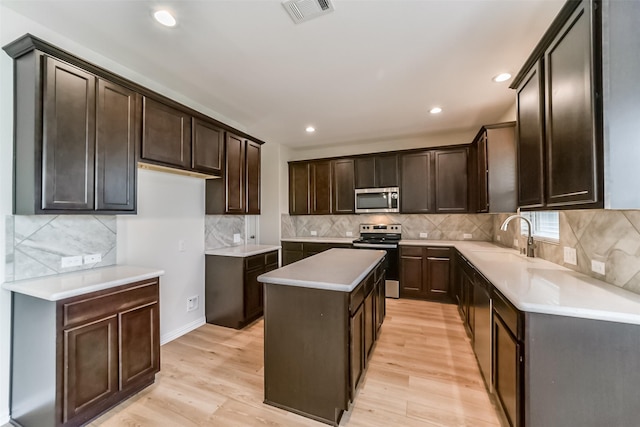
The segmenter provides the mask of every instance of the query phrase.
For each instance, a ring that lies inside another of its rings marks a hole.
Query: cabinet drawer
[[[493,304],[494,310],[500,317],[513,334],[519,340],[523,340],[523,327],[520,312],[510,303],[494,288],[493,295]]]
[[[265,254],[265,265],[277,264],[278,262],[278,251],[272,251],[274,252],[269,252]]]
[[[263,268],[265,264],[265,260],[266,256],[264,254],[260,254],[258,255],[251,256],[245,258],[245,270],[250,270],[261,269]]]
[[[152,280],[135,283],[124,288],[118,288],[114,291],[100,292],[90,294],[67,300],[60,303],[62,306],[62,328],[68,328],[78,324],[88,322],[97,319],[103,318],[109,315],[124,311],[137,306],[157,302],[159,299],[158,279],[150,279]]]
[[[402,247],[401,250],[401,256],[413,256],[422,257],[422,253],[423,249],[422,247]]]
[[[449,259],[450,257],[450,248],[432,247],[430,247],[426,249],[426,253],[427,257],[440,258],[445,258]]]
[[[365,294],[365,288],[364,283],[360,283],[350,294],[349,298],[350,296],[349,307],[350,315],[354,316],[353,315],[357,310],[364,300]]]
[[[365,286],[364,295],[366,296],[370,295],[369,294],[374,288],[376,282],[374,273],[373,271],[369,273],[369,274],[364,281],[364,288]]]
[[[301,242],[284,242],[283,240],[282,244],[282,248],[283,250],[292,251],[298,251],[302,252],[303,250],[303,243]]]

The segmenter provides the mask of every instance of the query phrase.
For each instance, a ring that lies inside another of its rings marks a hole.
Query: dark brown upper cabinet
[[[468,212],[468,149],[466,146],[462,148],[458,148],[438,150],[433,152],[434,160],[434,166],[435,210],[436,213],[463,213]]]
[[[309,162],[304,162],[300,163],[289,163],[289,213],[292,215],[302,215],[310,213],[309,201],[310,197],[309,188]]]
[[[206,183],[206,201],[205,210],[207,214],[260,214],[260,173],[261,167],[260,144],[246,139],[234,134],[227,132],[226,136],[224,154],[225,163],[223,179],[209,179]]]
[[[332,211],[332,175],[331,160],[319,161],[311,162],[309,166],[310,182],[310,214],[330,214]]]
[[[516,195],[517,189],[516,149],[515,144],[515,121],[500,124],[483,126],[472,143],[471,150],[471,190],[472,208],[479,212],[515,212],[517,205]]]
[[[365,157],[359,157],[355,159],[355,188],[398,187],[398,156],[395,154],[387,154]]]
[[[32,46],[19,52],[7,51],[15,60],[15,121],[14,214],[115,213],[135,213],[136,148],[140,137],[140,102],[136,93],[117,84],[100,78],[88,71],[48,55]]]
[[[598,2],[585,0],[567,2],[511,86],[517,89],[518,149],[519,181],[518,195],[520,207],[533,209],[586,208],[604,207],[602,96],[602,81],[601,8]]]
[[[169,166],[174,166],[187,169],[191,167],[191,116],[186,112],[150,98],[145,97],[143,101],[143,134],[141,156],[142,160]]]
[[[333,197],[332,212],[336,214],[355,213],[355,188],[354,159],[339,159],[332,161],[333,177],[333,188],[332,186]]]
[[[433,185],[434,181],[433,170],[433,157],[431,151],[420,151],[401,155],[400,207],[402,213],[434,213],[434,196]]]
[[[222,176],[224,157],[224,140],[225,134],[223,129],[213,123],[193,117],[191,126],[192,136],[192,160],[191,167],[197,171],[218,176]]]

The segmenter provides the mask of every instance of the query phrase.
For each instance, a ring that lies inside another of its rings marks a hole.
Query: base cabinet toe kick
[[[384,295],[385,273],[382,257],[365,272],[364,278],[350,291],[345,291],[269,283],[264,282],[265,296],[264,316],[265,320],[265,369],[264,374],[265,396],[264,403],[337,427],[344,412],[354,400],[380,333],[385,314],[385,300]],[[377,252],[346,249],[332,249],[332,251]],[[314,256],[299,262],[313,262]]]

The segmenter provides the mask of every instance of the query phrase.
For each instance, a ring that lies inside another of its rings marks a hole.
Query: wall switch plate
[[[593,260],[591,260],[591,267],[592,271],[598,274],[605,275],[605,263],[599,261]]]
[[[79,255],[80,256],[62,257],[61,260],[61,268],[68,268],[77,266],[81,266],[83,263],[83,256]]]
[[[349,231],[347,231],[346,234],[347,237],[351,237],[353,236],[353,232]]]
[[[102,257],[100,253],[96,254],[84,255],[84,264],[94,264],[98,263],[102,261]]]
[[[317,236],[317,231],[312,231],[310,232],[311,236]]]
[[[571,247],[566,247],[566,245],[563,249],[564,253],[564,263],[573,265],[577,265],[577,256],[576,249]]]
[[[463,239],[472,239],[472,237],[473,237],[471,233],[464,233],[463,235]]]
[[[180,239],[178,243],[178,251],[180,252],[184,252],[186,251],[186,247],[185,240]]]
[[[420,238],[428,238],[428,233],[426,232],[420,232],[419,235]]]
[[[233,242],[236,243],[240,243],[242,242],[241,238],[241,234],[238,233],[234,233],[233,236]]]
[[[189,312],[193,311],[197,309],[199,304],[199,297],[197,296],[192,296],[187,299],[187,312]]]

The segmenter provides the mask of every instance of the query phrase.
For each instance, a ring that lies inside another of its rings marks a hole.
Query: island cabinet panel
[[[213,324],[237,329],[241,329],[263,315],[263,285],[257,279],[260,275],[278,268],[278,250],[246,257],[237,257],[214,255],[205,255],[205,313],[207,322]]]
[[[435,194],[435,213],[463,213],[468,211],[468,147],[443,150],[434,151],[434,170],[435,178],[434,182]]]
[[[192,169],[205,173],[209,173],[216,176],[221,176],[223,172],[224,158],[224,149],[225,133],[223,129],[210,122],[194,117],[191,124],[192,138]]]
[[[310,214],[328,214],[332,213],[332,164],[330,160],[324,161],[314,161],[309,164],[310,182]]]
[[[102,413],[153,383],[160,366],[159,305],[159,279],[155,278],[57,301],[49,301],[17,293],[13,293],[12,384],[12,420],[16,425],[65,427],[85,425]]]
[[[433,171],[432,151],[424,151],[422,152],[401,155],[401,170],[400,203],[401,212],[406,213],[434,213],[434,196],[433,184],[434,180]]]
[[[332,161],[333,175],[333,196],[332,213],[337,214],[347,214],[355,212],[355,188],[354,163],[354,159],[341,159]]]
[[[143,104],[143,129],[141,159],[149,162],[170,166],[174,166],[185,169],[189,169],[191,165],[191,116],[186,112],[148,97],[144,97]]]

